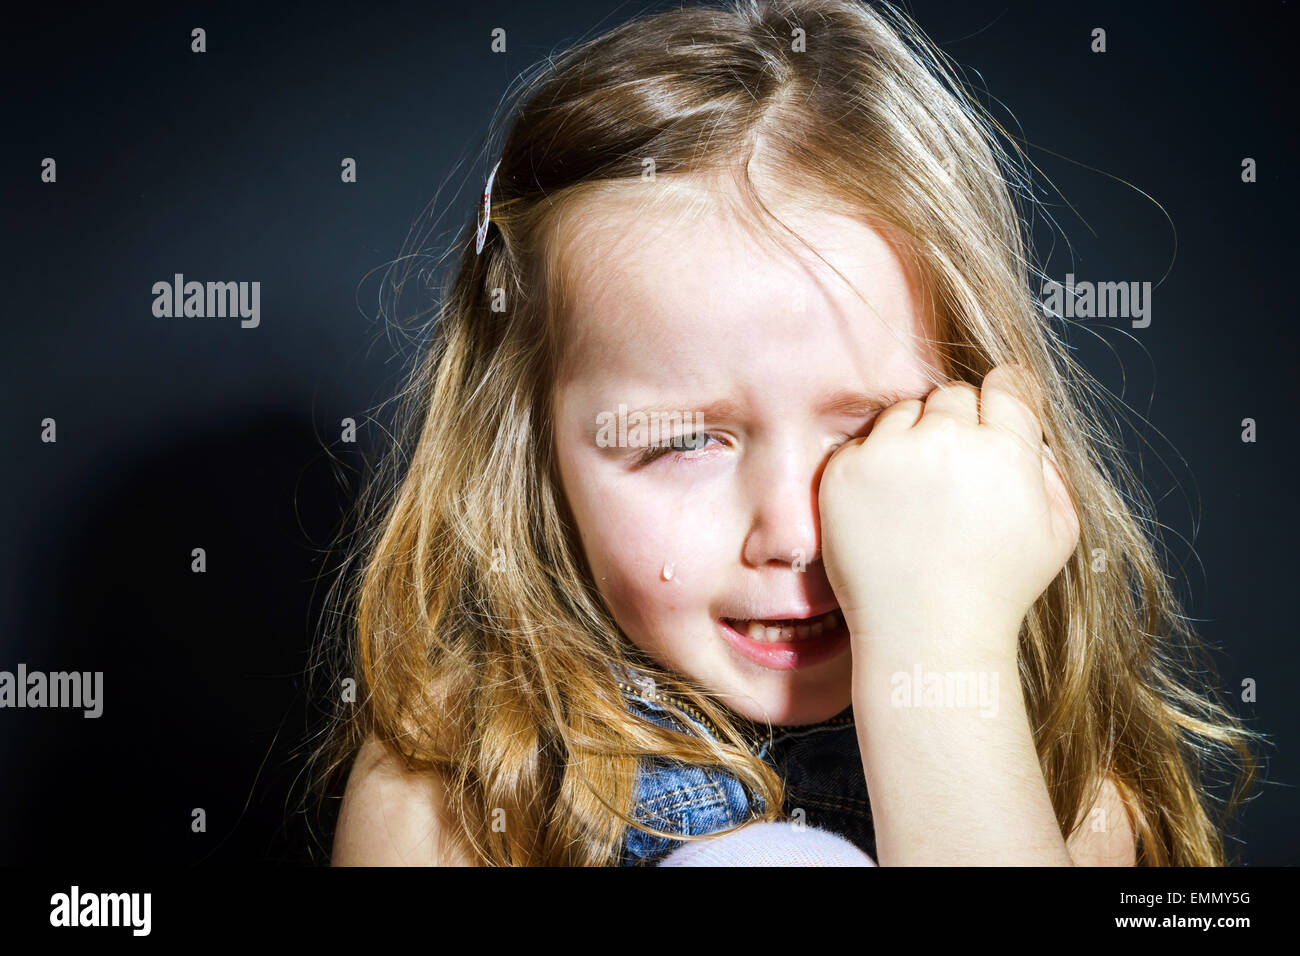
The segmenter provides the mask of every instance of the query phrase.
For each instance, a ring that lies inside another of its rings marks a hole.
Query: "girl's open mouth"
[[[814,618],[799,620],[788,619],[771,621],[724,619],[724,621],[740,634],[758,643],[769,643],[802,641],[815,638],[828,631],[832,631],[844,622],[837,609]]]
[[[748,659],[767,668],[785,670],[809,666],[835,657],[848,649],[850,636],[848,629],[839,611],[835,610],[819,617],[806,620],[745,621],[721,618],[718,623],[722,635],[735,650]]]

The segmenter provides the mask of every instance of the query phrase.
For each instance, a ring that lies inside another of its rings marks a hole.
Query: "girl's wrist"
[[[986,721],[1015,714],[1025,708],[1017,661],[1004,658],[943,658],[918,654],[902,654],[875,658],[869,664],[855,662],[851,688],[851,702],[855,713],[864,716],[866,725],[882,730],[896,717],[915,729],[910,716],[922,711],[929,715],[926,722],[932,726],[975,719]]]
[[[938,668],[1010,668],[1014,671],[1018,665],[1018,649],[1021,620],[1014,623],[971,619],[964,622],[939,623],[935,621],[885,625],[873,624],[845,614],[846,624],[850,632],[854,671],[866,674],[892,673],[901,667],[910,669],[915,665]]]

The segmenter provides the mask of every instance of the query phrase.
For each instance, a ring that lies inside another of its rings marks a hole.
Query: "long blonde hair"
[[[577,201],[642,176],[649,157],[659,178],[742,170],[759,149],[781,179],[898,234],[928,298],[943,375],[978,383],[992,366],[1012,361],[1032,371],[1044,397],[1039,416],[1081,514],[1080,546],[1028,615],[1021,634],[1020,674],[1039,757],[1063,837],[1075,831],[1109,773],[1128,806],[1144,865],[1224,864],[1222,828],[1255,779],[1254,737],[1197,678],[1208,668],[1161,569],[1152,508],[1104,425],[1107,394],[1070,358],[1030,290],[1029,242],[1012,193],[1032,203],[1027,162],[1010,137],[964,90],[944,55],[897,8],[838,0],[764,0],[667,10],[626,23],[552,58],[522,84],[507,106],[485,248],[476,255],[471,222],[437,261],[459,252],[460,261],[438,293],[425,354],[402,391],[398,438],[358,501],[358,525],[334,593],[337,606],[315,667],[331,724],[311,763],[319,794],[330,794],[360,743],[372,732],[413,769],[440,772],[463,845],[486,865],[608,865],[616,863],[626,826],[655,831],[631,817],[636,766],[647,755],[724,767],[762,799],[763,819],[779,819],[783,782],[746,744],[764,729],[729,711],[698,684],[642,655],[620,631],[594,586],[558,483],[552,451],[551,395],[565,342],[562,320],[570,282],[559,252],[580,240],[581,223],[565,215]],[[678,702],[713,725],[720,740],[674,733],[629,714],[609,663],[650,676],[662,700]],[[1220,815],[1202,788],[1211,763],[1236,770],[1237,785]],[[394,291],[430,274],[414,244],[399,258]],[[766,229],[770,217],[748,177],[736,179]],[[343,677],[357,681],[355,701],[338,690]]]

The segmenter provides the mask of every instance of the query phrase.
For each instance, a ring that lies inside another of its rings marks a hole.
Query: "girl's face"
[[[571,339],[555,395],[556,451],[563,489],[599,590],[626,636],[664,666],[698,680],[737,714],[776,724],[808,724],[832,717],[851,703],[851,656],[848,641],[831,637],[767,645],[738,635],[749,630],[737,621],[815,617],[837,606],[821,560],[818,486],[825,463],[840,444],[865,432],[881,406],[931,391],[929,369],[940,367],[925,338],[920,288],[884,236],[860,221],[833,213],[776,208],[772,210],[850,279],[865,302],[804,248],[799,263],[759,244],[744,225],[718,207],[690,219],[634,219],[631,203],[606,198],[571,219],[582,224],[564,248],[573,263],[573,309],[565,318]],[[639,427],[634,411],[652,409],[665,413]],[[703,189],[662,180],[649,188]],[[680,445],[651,456],[676,437]]]

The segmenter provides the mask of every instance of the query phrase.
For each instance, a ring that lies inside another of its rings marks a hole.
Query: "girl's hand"
[[[937,653],[952,661],[1015,662],[1020,625],[1035,600],[1055,578],[1078,543],[1079,519],[1062,479],[1045,449],[1029,376],[1010,366],[999,366],[986,375],[981,391],[966,383],[951,382],[934,390],[926,399],[901,401],[882,412],[867,436],[850,441],[836,451],[824,469],[819,492],[823,555],[826,571],[853,638],[855,654],[880,650]]]

